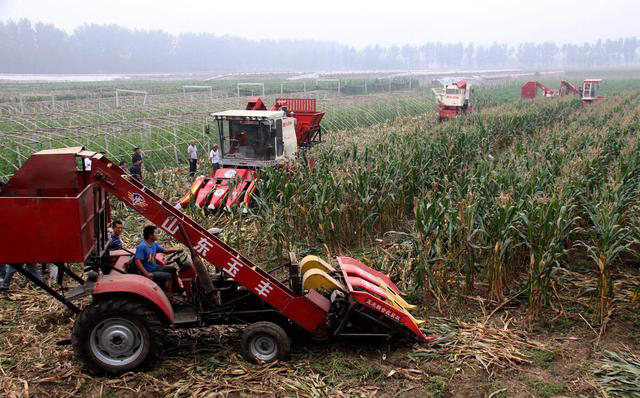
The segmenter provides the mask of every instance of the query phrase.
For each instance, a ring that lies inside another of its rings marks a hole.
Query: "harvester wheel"
[[[244,330],[241,342],[241,350],[242,354],[248,361],[256,363],[270,363],[279,360],[285,359],[289,356],[291,343],[290,339],[286,332],[281,327],[274,323],[266,321],[262,321],[251,324]]]
[[[72,341],[74,352],[84,363],[91,370],[97,373],[105,373],[115,375],[136,369],[150,363],[162,349],[162,339],[165,326],[158,318],[158,316],[143,303],[129,299],[115,299],[101,300],[83,309],[73,326]]]

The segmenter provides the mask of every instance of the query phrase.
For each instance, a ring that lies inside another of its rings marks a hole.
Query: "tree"
[[[626,65],[631,65],[635,61],[636,57],[637,50],[639,46],[638,40],[636,37],[634,37],[625,39],[622,47],[624,61]]]
[[[18,21],[0,22],[0,72],[19,73],[118,73],[267,71],[271,70],[368,69],[488,67],[506,67],[515,64],[525,67],[631,65],[637,62],[640,44],[635,37],[581,44],[565,44],[559,47],[554,42],[534,43],[522,43],[514,47],[495,42],[489,46],[459,43],[427,42],[418,46],[409,45],[384,47],[371,45],[359,50],[336,42],[312,40],[271,40],[253,41],[233,36],[217,36],[211,33],[188,33],[173,35],[161,30],[135,30],[113,25],[87,24],[79,27],[70,35],[52,25],[40,23],[34,25],[26,19]]]

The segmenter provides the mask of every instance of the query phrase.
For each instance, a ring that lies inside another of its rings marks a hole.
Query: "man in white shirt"
[[[196,143],[193,139],[187,149],[189,162],[189,173],[190,177],[194,177],[195,174],[197,170],[197,152]]]
[[[85,171],[91,171],[91,167],[92,163],[91,159],[87,158],[84,158],[84,165]]]
[[[212,174],[215,174],[216,170],[220,167],[220,160],[218,146],[217,144],[214,144],[211,150],[209,155],[212,165]]]

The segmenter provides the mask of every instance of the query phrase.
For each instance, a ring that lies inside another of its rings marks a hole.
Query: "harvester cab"
[[[599,100],[603,98],[602,96],[598,96],[599,86],[602,80],[603,79],[587,79],[583,81],[582,94],[582,99],[583,103],[591,103]]]
[[[439,121],[447,120],[461,114],[470,113],[472,112],[472,106],[470,100],[471,85],[467,84],[467,82],[463,80],[454,83],[448,84],[438,89],[434,88],[432,90],[434,94],[439,111],[438,117]]]
[[[295,118],[288,117],[284,111],[250,110],[231,110],[212,114],[213,119],[217,122],[221,156],[221,167],[245,167],[258,168],[287,162],[295,158],[298,151],[298,147],[295,129]]]

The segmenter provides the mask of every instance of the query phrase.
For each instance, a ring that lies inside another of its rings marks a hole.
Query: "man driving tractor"
[[[156,243],[156,226],[148,225],[143,230],[143,236],[144,240],[136,246],[135,256],[134,259],[136,272],[152,280],[167,292],[171,300],[173,291],[178,291],[179,287],[176,275],[177,269],[171,266],[160,266],[156,264],[156,253],[162,253],[169,254],[183,251],[180,249],[166,249]]]

